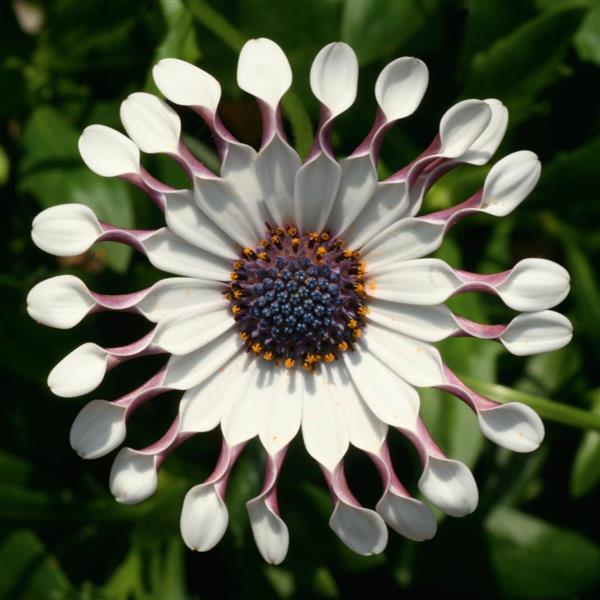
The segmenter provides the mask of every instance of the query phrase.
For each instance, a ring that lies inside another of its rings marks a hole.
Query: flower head
[[[199,68],[176,59],[163,59],[153,68],[154,80],[167,101],[194,109],[211,129],[222,162],[219,176],[202,164],[182,141],[179,114],[165,101],[147,93],[133,93],[122,103],[120,115],[127,136],[100,124],[85,128],[78,145],[84,161],[98,175],[123,178],[145,191],[164,215],[166,226],[157,230],[127,230],[98,220],[91,209],[79,203],[48,208],[34,219],[32,237],[38,247],[57,256],[80,254],[97,241],[114,241],[135,247],[157,268],[173,275],[144,290],[112,296],[90,291],[80,279],[65,275],[42,281],[28,293],[28,311],[34,319],[52,327],[71,328],[92,312],[133,311],[156,325],[146,336],[123,347],[104,348],[88,342],[71,352],[51,372],[47,382],[55,394],[68,397],[91,393],[113,367],[142,355],[168,354],[166,364],[140,387],[115,400],[91,400],[76,417],[71,430],[70,443],[83,458],[102,457],[124,442],[127,421],[139,405],[168,390],[182,390],[178,415],[159,440],[144,449],[122,448],[114,459],[109,488],[120,503],[137,503],[155,493],[158,469],[176,447],[191,436],[221,426],[222,452],[210,478],[187,492],[181,514],[181,533],[188,547],[206,551],[218,543],[227,528],[226,486],[231,469],[247,441],[258,435],[266,454],[263,491],[247,505],[255,540],[265,561],[280,563],[288,551],[288,532],[277,503],[277,483],[288,445],[300,430],[307,452],[320,464],[334,503],[329,525],[346,545],[363,555],[381,552],[387,543],[387,526],[412,540],[427,540],[436,533],[436,520],[427,505],[410,495],[395,473],[385,439],[391,426],[414,444],[423,465],[419,488],[425,498],[449,515],[461,517],[475,510],[478,500],[477,484],[466,465],[443,455],[420,418],[418,387],[434,387],[455,395],[475,411],[484,436],[518,453],[536,450],[544,435],[543,423],[531,409],[519,403],[499,404],[472,391],[445,365],[433,343],[457,335],[498,341],[512,354],[525,355],[563,347],[571,339],[571,324],[551,309],[568,295],[570,277],[562,267],[546,259],[528,258],[504,272],[483,275],[457,270],[437,258],[424,258],[439,248],[448,229],[470,214],[507,215],[523,201],[539,179],[540,164],[533,152],[519,151],[502,158],[490,170],[482,190],[452,208],[417,217],[424,195],[441,176],[459,164],[483,165],[493,156],[507,128],[507,110],[498,99],[463,100],[441,117],[439,131],[425,151],[404,168],[380,182],[376,170],[381,142],[393,124],[415,112],[428,86],[428,68],[417,58],[398,58],[383,69],[374,87],[378,107],[372,130],[350,156],[337,162],[330,137],[336,117],[351,107],[357,93],[358,63],[350,46],[333,42],[318,53],[310,71],[310,85],[321,106],[321,117],[314,143],[304,163],[286,140],[279,105],[292,80],[291,68],[281,48],[269,39],[249,40],[240,53],[237,76],[240,88],[256,97],[263,119],[263,138],[259,152],[234,138],[217,114],[221,91],[218,81]],[[383,495],[373,510],[360,506],[346,481],[342,462],[350,444],[367,453],[381,476]],[[507,324],[484,325],[452,313],[443,303],[452,296],[470,291],[493,294],[520,314]],[[168,154],[189,174],[191,189],[175,189],[155,179],[140,163],[140,152]]]

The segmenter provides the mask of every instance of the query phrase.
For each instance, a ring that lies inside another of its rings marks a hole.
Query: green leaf
[[[10,160],[4,148],[0,144],[0,187],[5,185],[8,180],[10,171]]]
[[[63,596],[70,588],[69,582],[56,560],[48,554],[44,546],[35,533],[29,530],[15,530],[2,539],[0,543],[0,598],[18,598],[22,600],[40,600],[65,597]]]
[[[389,54],[393,52],[427,27],[433,14],[440,4],[439,0],[407,0],[392,2],[388,0],[363,0],[359,2],[354,0],[346,0],[341,19],[341,39],[353,47],[357,54],[360,63],[364,65]]]
[[[193,26],[193,20],[186,6],[182,0],[160,0],[159,4],[166,22],[167,28],[167,34],[161,43],[157,48],[155,56],[155,60],[168,57],[179,58],[193,63],[199,59],[200,54]]]
[[[559,153],[550,165],[544,166],[541,179],[531,196],[527,201],[528,205],[532,202],[548,204],[555,204],[560,201],[569,200],[568,204],[561,204],[561,210],[567,210],[573,208],[580,211],[584,208],[589,211],[595,209],[597,197],[596,189],[600,184],[600,171],[595,168],[600,150],[600,138],[594,136],[590,141],[581,145],[570,151]]]
[[[485,522],[486,541],[497,590],[502,597],[526,599],[567,598],[590,589],[598,580],[600,572],[600,550],[595,544],[581,534],[556,526],[513,509],[501,508],[493,512]]]
[[[476,52],[486,49],[499,38],[509,34],[523,20],[529,16],[530,8],[527,2],[508,3],[504,0],[466,0],[467,9],[466,24],[463,45],[463,53],[464,57],[470,57]]]
[[[600,63],[600,3],[596,2],[590,8],[581,26],[574,39],[575,47],[581,60],[587,61],[599,65]]]
[[[571,472],[570,487],[570,492],[573,497],[578,498],[585,495],[597,486],[600,481],[600,432],[592,431],[584,434],[582,441],[576,453]],[[600,415],[600,389],[596,389],[592,394],[592,411],[596,414]]]
[[[132,597],[137,598],[143,598],[145,593],[142,581],[142,560],[138,549],[134,548],[129,553],[123,560],[104,587],[103,590],[108,597],[117,600],[125,600]]]
[[[539,93],[555,82],[561,76],[563,59],[568,49],[573,35],[580,23],[585,10],[579,6],[562,6],[558,9],[544,13],[524,24],[492,45],[489,49],[474,56],[464,95],[468,97],[499,97],[507,104],[511,112],[511,122],[521,120],[527,116],[535,106],[534,102]]]
[[[150,572],[150,579],[152,583],[152,597],[158,600],[166,598],[170,600],[184,600],[189,597],[186,590],[185,581],[184,558],[185,547],[179,535],[173,535],[167,540],[166,547],[163,548],[157,545],[152,554],[149,566]]]
[[[42,106],[34,111],[26,124],[22,140],[24,154],[20,190],[31,193],[44,208],[58,204],[72,202],[85,204],[91,207],[100,219],[127,228],[133,226],[134,222],[131,198],[127,185],[119,179],[101,178],[87,169],[78,156],[77,147],[78,135],[72,126],[52,107]],[[111,243],[103,251],[107,264],[118,272],[123,272],[127,269],[132,253],[131,248],[124,245]]]

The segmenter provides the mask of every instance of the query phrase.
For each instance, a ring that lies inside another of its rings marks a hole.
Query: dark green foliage
[[[125,227],[149,228],[161,223],[150,201],[121,182],[98,177],[86,170],[77,153],[78,133],[94,121],[117,127],[119,102],[135,89],[155,90],[148,72],[156,59],[170,55],[198,63],[223,83],[223,119],[238,136],[252,144],[260,139],[259,119],[251,99],[235,86],[236,51],[248,37],[271,36],[286,50],[294,69],[294,87],[285,99],[289,129],[301,154],[308,150],[319,107],[309,93],[308,74],[313,57],[324,44],[341,38],[355,47],[361,66],[357,104],[336,123],[334,142],[340,156],[351,151],[369,129],[374,110],[373,84],[381,67],[399,55],[420,56],[430,68],[430,86],[419,112],[394,128],[383,146],[382,173],[393,172],[428,144],[445,109],[461,98],[498,96],[511,110],[511,123],[499,154],[530,148],[541,157],[544,169],[539,186],[517,211],[504,219],[478,218],[458,225],[438,255],[455,267],[488,272],[508,268],[523,256],[548,257],[565,265],[572,274],[573,292],[561,308],[575,324],[575,338],[567,350],[528,359],[513,358],[495,344],[465,339],[445,341],[442,349],[451,367],[472,380],[501,384],[506,395],[516,390],[599,414],[600,254],[600,190],[597,65],[600,61],[600,3],[571,0],[149,0],[24,0],[0,3],[0,307],[1,323],[0,366],[4,392],[0,413],[0,599],[177,600],[188,598],[271,598],[432,597],[549,599],[598,597],[599,562],[600,434],[548,422],[545,446],[533,455],[514,455],[494,447],[479,435],[475,418],[456,400],[440,392],[423,393],[423,415],[445,451],[473,467],[482,494],[478,512],[463,520],[443,519],[437,539],[420,545],[392,536],[385,554],[371,558],[357,557],[345,549],[326,525],[331,505],[318,471],[297,438],[292,445],[281,482],[280,503],[291,534],[290,555],[281,567],[266,566],[255,551],[244,503],[260,489],[263,456],[257,443],[251,444],[236,467],[229,490],[230,528],[219,548],[205,555],[188,553],[178,535],[179,511],[185,490],[208,475],[218,452],[219,438],[214,432],[184,444],[161,471],[158,495],[140,506],[122,507],[113,501],[107,486],[111,457],[92,463],[78,459],[68,445],[69,425],[84,401],[52,397],[44,383],[47,372],[62,356],[85,340],[113,346],[135,339],[148,328],[137,319],[98,314],[69,332],[43,329],[26,316],[25,297],[30,287],[45,277],[67,272],[81,276],[93,290],[116,293],[142,288],[157,279],[157,273],[130,250],[106,245],[75,261],[56,260],[33,247],[29,234],[31,220],[41,208],[65,202],[89,203],[101,218]],[[482,183],[487,168],[462,167],[439,182],[426,200],[425,210],[443,209],[466,198]],[[138,448],[163,432],[176,408],[173,398],[151,403],[134,418],[128,442]],[[512,314],[493,299],[467,296],[452,302],[456,312],[483,322],[506,322]],[[96,396],[111,399],[141,381],[156,364],[139,361],[109,377]],[[350,481],[365,502],[377,499],[377,480],[368,462],[351,450],[347,460]],[[401,475],[414,490],[419,468],[413,451],[392,432],[391,447]],[[184,122],[189,142],[208,164],[215,164],[211,140],[200,121],[185,113]],[[27,6],[43,18],[39,31],[25,33],[11,5]],[[166,160],[146,156],[148,168],[173,184],[183,175]]]

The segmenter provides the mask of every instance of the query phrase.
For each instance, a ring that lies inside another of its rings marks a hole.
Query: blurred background
[[[39,280],[61,273],[77,274],[94,290],[113,294],[144,288],[161,275],[127,248],[100,244],[76,259],[57,259],[41,252],[30,242],[30,221],[40,209],[64,202],[88,203],[103,220],[138,229],[160,225],[159,215],[145,196],[117,180],[103,179],[86,170],[77,153],[77,138],[83,127],[96,122],[119,128],[119,104],[129,93],[143,89],[156,92],[149,75],[152,64],[161,57],[179,57],[198,64],[218,78],[223,86],[222,118],[241,140],[256,145],[260,139],[260,123],[254,101],[235,86],[237,52],[247,38],[265,36],[276,40],[287,53],[295,74],[293,89],[285,99],[286,125],[299,152],[307,152],[319,109],[307,86],[310,65],[319,48],[336,39],[353,45],[361,65],[357,103],[336,122],[334,143],[340,156],[352,150],[369,130],[375,107],[373,86],[380,69],[395,56],[416,55],[430,66],[430,86],[418,112],[392,129],[383,146],[381,174],[388,175],[416,156],[435,135],[441,115],[454,102],[471,97],[500,99],[510,108],[510,127],[497,156],[527,148],[541,156],[544,174],[535,192],[511,215],[503,219],[473,218],[455,228],[437,255],[456,267],[485,272],[507,269],[524,256],[550,257],[569,268],[573,291],[560,308],[574,322],[575,338],[565,350],[526,359],[511,357],[500,345],[465,339],[449,340],[441,348],[450,366],[481,391],[499,399],[552,400],[587,411],[575,424],[600,423],[599,353],[600,299],[597,276],[600,257],[598,65],[600,61],[600,2],[537,0],[140,0],[132,3],[119,0],[6,0],[0,4],[0,266],[0,369],[4,392],[0,408],[0,599],[346,598],[374,593],[381,597],[419,598],[429,594],[466,598],[597,598],[599,570],[600,433],[547,419],[546,443],[533,455],[515,455],[483,441],[473,416],[457,400],[438,392],[423,394],[424,417],[444,451],[472,466],[482,494],[478,512],[464,519],[441,519],[437,538],[419,545],[392,535],[385,554],[368,558],[355,556],[341,544],[327,525],[331,504],[319,471],[297,438],[292,445],[280,485],[280,505],[292,533],[289,555],[281,567],[266,566],[255,549],[244,506],[259,490],[263,469],[260,445],[251,443],[235,469],[228,494],[231,525],[221,544],[207,555],[188,552],[179,538],[179,513],[184,492],[210,474],[220,446],[217,431],[197,437],[181,446],[161,471],[158,494],[140,506],[119,506],[107,486],[111,457],[89,463],[78,458],[68,445],[69,427],[78,410],[92,397],[112,399],[146,380],[162,361],[155,356],[116,370],[89,399],[64,399],[51,396],[44,381],[52,366],[84,340],[110,346],[131,342],[150,328],[140,317],[97,314],[70,331],[49,330],[28,319],[25,294]],[[177,396],[165,395],[146,405],[131,422],[127,445],[140,448],[161,436],[177,410]],[[438,210],[463,200],[481,185],[488,167],[463,167],[444,177],[427,196],[424,211]],[[378,477],[365,457],[351,449],[346,460],[350,482],[361,502],[373,506],[380,492]],[[484,323],[507,322],[513,315],[496,299],[468,295],[452,301],[454,311]],[[218,165],[209,133],[197,116],[181,111],[188,143],[211,168]],[[419,471],[417,455],[398,435],[391,434],[391,447],[400,475],[415,493]],[[166,182],[185,186],[185,176],[166,159],[147,157],[146,167]]]

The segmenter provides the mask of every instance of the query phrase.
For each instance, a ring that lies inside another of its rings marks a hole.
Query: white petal
[[[259,153],[255,165],[256,172],[261,188],[263,197],[271,215],[278,225],[293,223],[295,218],[293,205],[295,178],[301,163],[299,156],[292,148],[276,134],[272,139]]]
[[[88,313],[95,304],[86,286],[79,278],[69,275],[63,275],[44,280],[33,287],[27,295],[27,311],[34,320],[45,325],[61,329],[69,329],[78,324]]]
[[[186,390],[199,385],[224,365],[240,348],[239,337],[231,332],[227,332],[215,340],[192,353],[180,356],[173,356],[168,362],[164,381],[164,385],[173,389]]]
[[[375,273],[379,270],[389,265],[412,259],[420,258],[433,252],[440,247],[445,233],[445,223],[425,221],[417,218],[405,218],[390,226],[366,244],[361,252],[365,260],[368,264],[370,273]]]
[[[74,397],[86,394],[94,390],[102,381],[106,372],[107,360],[108,356],[105,350],[93,343],[85,343],[71,352],[56,365],[49,374],[47,382],[52,392],[56,395],[62,397]]]
[[[230,401],[228,393],[246,360],[245,354],[239,353],[225,365],[204,382],[184,393],[179,409],[180,419],[180,432],[202,432],[212,430],[220,423],[222,416]]]
[[[427,342],[423,342],[383,328],[375,324],[370,324],[368,334],[363,342],[367,349],[383,362],[400,377],[412,385],[420,387],[429,387],[444,384],[445,380],[441,358],[436,348]]]
[[[114,459],[110,474],[110,489],[117,502],[124,504],[135,504],[145,500],[155,493],[157,486],[157,470],[155,464],[155,456],[143,454],[130,448],[122,448]]]
[[[474,165],[482,165],[488,162],[495,152],[502,141],[508,124],[508,110],[498,99],[486,99],[485,101],[492,111],[491,118],[486,128],[480,136],[474,141],[466,152],[460,157],[460,161]]]
[[[294,195],[295,222],[301,231],[315,231],[319,232],[324,229],[338,190],[342,169],[338,163],[325,154],[321,153],[301,166],[297,172]]]
[[[523,356],[556,350],[565,346],[569,343],[573,335],[572,323],[566,317],[554,311],[544,311],[532,313],[524,313],[514,318],[499,338],[503,345],[513,354]]]
[[[376,453],[380,450],[381,446],[387,435],[387,425],[376,416],[365,402],[354,385],[347,370],[340,365],[330,365],[336,387],[336,393],[345,416],[350,443],[356,447],[367,452]]]
[[[198,208],[194,198],[194,192],[190,190],[179,190],[174,192],[165,194],[166,204],[165,216],[167,224],[172,231],[186,241],[203,250],[233,261],[238,256],[237,247],[233,240],[226,235],[221,229]]]
[[[215,114],[221,97],[221,86],[215,78],[201,69],[185,61],[174,58],[166,58],[161,60],[154,66],[152,71],[154,80],[158,88],[165,97],[176,104],[187,106],[203,107]]]
[[[440,122],[441,155],[448,158],[457,158],[467,151],[473,143],[484,131],[491,119],[492,110],[486,102],[479,100],[465,100],[456,104],[445,113]]]
[[[348,449],[349,437],[344,415],[335,391],[335,384],[331,378],[331,373],[326,372],[307,375],[303,375],[305,380],[302,422],[302,432],[305,445],[308,453],[323,466],[332,471],[341,460]]]
[[[232,327],[235,324],[228,306],[224,305],[212,310],[202,310],[176,315],[168,319],[163,320],[158,324],[153,339],[153,343],[172,355],[182,355],[193,351],[211,342]]]
[[[387,266],[384,272],[378,274],[367,281],[367,293],[373,297],[396,302],[421,305],[433,305],[442,303],[449,298],[456,289],[461,286],[461,282],[450,267],[444,262],[438,259],[418,259]]]
[[[154,95],[142,92],[132,94],[121,104],[120,115],[123,125],[129,136],[142,151],[148,153],[177,153],[178,149],[181,130],[180,120],[176,112],[167,104]]]
[[[541,165],[536,155],[528,151],[519,151],[506,156],[494,165],[485,180],[481,205],[481,209],[490,214],[497,216],[505,216],[514,210],[528,195],[534,188],[539,179],[541,171]]]
[[[221,177],[231,184],[239,196],[243,198],[248,211],[252,213],[251,221],[253,225],[257,224],[258,228],[256,234],[259,239],[264,236],[266,222],[270,221],[270,215],[264,200],[255,168],[258,153],[249,145],[229,143],[221,165]]]
[[[282,49],[274,42],[265,38],[251,39],[244,45],[240,53],[237,72],[237,81],[240,88],[262,100],[273,108],[277,106],[282,97],[292,84],[292,73],[290,65]]]
[[[93,400],[84,406],[78,414],[73,423],[70,432],[70,444],[80,457],[87,459],[93,459],[106,455],[122,443],[126,435],[126,429],[125,408],[103,400]]]
[[[224,411],[221,426],[224,439],[230,447],[251,439],[258,434],[264,417],[265,403],[265,398],[270,392],[273,382],[274,374],[272,370],[258,362],[256,358],[247,354],[245,363],[236,375],[231,387],[227,390],[227,405]]]
[[[143,245],[149,260],[155,267],[169,273],[207,280],[227,281],[231,270],[231,264],[225,260],[189,244],[174,234],[168,228],[163,228],[144,240]]]
[[[345,364],[352,378],[362,397],[376,416],[383,422],[396,427],[411,430],[415,429],[419,411],[420,401],[417,391],[401,379],[392,371],[372,354],[361,348],[354,352],[343,354]]]
[[[409,197],[405,180],[396,182],[383,182],[377,183],[373,194],[362,211],[352,223],[344,234],[345,241],[351,247],[360,248],[371,239],[405,214],[409,206]]]
[[[37,246],[44,251],[57,256],[74,256],[86,252],[102,232],[102,228],[94,212],[88,207],[82,204],[62,204],[45,209],[34,218],[32,229],[32,239]]]
[[[544,425],[537,413],[527,406],[517,402],[512,402],[492,408],[478,411],[478,417],[479,425],[482,432],[486,437],[503,447],[516,452],[531,452],[537,449],[543,440],[544,436]]]
[[[191,550],[200,551],[208,551],[218,544],[227,529],[228,521],[228,513],[226,505],[213,484],[200,484],[190,489],[185,496],[181,514],[180,524],[181,534],[185,543]]]
[[[388,490],[377,504],[376,509],[390,527],[403,536],[414,541],[424,541],[433,538],[437,531],[437,523],[434,515],[427,505],[413,498],[398,495]]]
[[[570,278],[568,272],[561,266],[550,260],[535,258],[529,258],[521,261],[513,268],[506,280],[496,287],[499,295],[508,306],[518,311],[536,311],[548,309],[560,303],[568,295],[570,287]]]
[[[140,155],[138,147],[126,136],[118,131],[103,125],[92,125],[85,128],[79,139],[78,146],[80,154],[89,169],[102,176],[109,177],[140,173]]]
[[[243,247],[255,247],[257,242],[256,235],[258,224],[253,224],[250,218],[252,215],[248,212],[244,198],[237,193],[234,188],[228,181],[219,178],[211,179],[196,178],[194,184],[194,193],[197,204],[202,212],[206,215],[215,223],[231,238]]]
[[[358,62],[355,54],[351,47],[342,42],[334,42],[321,49],[314,60],[310,72],[310,83],[311,89],[316,98],[331,111],[331,116],[337,116],[352,106],[356,97],[358,78]]]
[[[336,197],[327,222],[327,227],[337,236],[341,235],[355,220],[369,201],[375,189],[377,182],[377,175],[371,155],[367,154],[343,159],[340,164],[342,170]]]
[[[274,380],[272,386],[263,392],[265,396],[264,412],[259,427],[259,434],[261,442],[268,453],[273,455],[290,443],[297,433],[300,427],[302,416],[303,392],[303,380],[299,373],[293,370],[286,369],[284,370],[278,369],[274,376]]]
[[[423,306],[404,304],[374,299],[368,304],[368,320],[375,322],[387,328],[424,341],[435,342],[448,338],[460,330],[455,321],[451,312],[445,305]]]
[[[330,527],[349,548],[359,555],[367,556],[381,553],[386,548],[388,537],[387,528],[383,520],[375,511],[357,506],[352,506],[340,501],[336,505],[329,522]]]
[[[478,503],[478,490],[472,474],[466,465],[458,460],[437,458],[430,456],[425,469],[419,481],[419,489],[428,500],[448,515],[456,517],[466,516],[474,511]]]
[[[190,309],[203,307],[212,308],[226,302],[222,294],[221,285],[215,282],[190,278],[166,278],[155,283],[140,301],[136,302],[136,307],[149,321],[156,322],[186,312]]]
[[[271,511],[266,505],[263,498],[259,497],[247,502],[247,507],[253,534],[258,550],[265,561],[270,564],[277,565],[281,563],[285,558],[287,554],[289,543],[289,534],[287,526],[280,516]]]
[[[405,57],[394,60],[383,69],[378,78],[375,87],[375,95],[378,103],[386,117],[387,121],[392,121],[404,118],[412,114],[418,107],[427,88],[429,76],[427,67],[420,59],[409,57]]]

